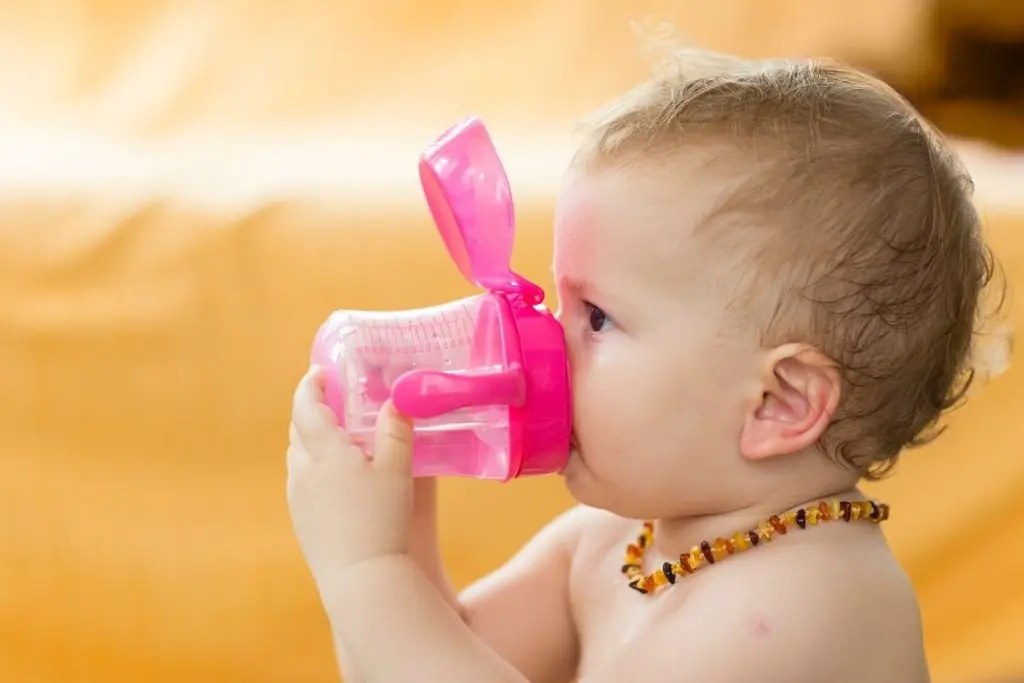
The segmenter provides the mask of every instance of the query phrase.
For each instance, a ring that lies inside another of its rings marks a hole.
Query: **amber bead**
[[[695,570],[691,563],[690,555],[688,553],[680,555],[679,560],[679,566],[685,573],[689,574],[694,572]]]
[[[736,552],[736,545],[734,541],[730,538],[725,538],[723,539],[727,553],[731,555]]]
[[[817,524],[819,520],[821,512],[819,508],[813,507],[807,510],[807,523],[813,526]]]
[[[642,577],[636,577],[628,582],[629,587],[641,593],[647,593],[648,591],[642,587],[643,579]]]
[[[627,547],[626,551],[627,555],[631,555],[640,556],[643,552],[642,548],[634,543],[630,543]]]
[[[878,505],[874,501],[869,501],[870,509],[869,518],[872,520],[878,520],[880,516],[880,510]]]
[[[700,567],[704,560],[703,552],[700,547],[693,547],[690,552],[690,563],[694,570]]]
[[[700,550],[702,554],[709,564],[714,564],[716,560],[714,554],[710,545],[707,541],[703,541],[700,545]]]
[[[796,523],[801,529],[806,528],[806,524],[807,522],[806,517],[806,513],[805,509],[801,508],[796,512],[795,519]]]
[[[762,540],[767,541],[765,542],[771,541],[774,534],[774,531],[770,524],[765,523],[761,523],[758,528],[758,533]]]
[[[787,533],[787,529],[785,525],[780,518],[776,515],[772,515],[768,521],[774,530],[783,535]]]
[[[737,551],[744,551],[750,547],[750,542],[748,536],[741,532],[737,532],[732,539],[734,546]]]
[[[626,574],[632,571],[636,571],[641,569],[640,565],[633,563],[626,563],[628,564],[623,564],[621,569],[622,573]]]
[[[852,507],[850,503],[846,501],[842,501],[839,506],[840,510],[840,514],[843,520],[847,522],[851,521],[852,513]]]
[[[829,506],[826,501],[822,501],[819,505],[819,509],[821,514],[821,518],[823,521],[827,521],[831,518],[831,514]]]
[[[796,515],[795,511],[786,511],[781,517],[783,524],[788,527],[792,526],[795,522]]]
[[[729,552],[728,546],[726,540],[720,537],[721,538],[717,538],[712,549],[715,557],[719,560],[726,556]]]
[[[760,542],[760,535],[756,530],[752,530],[747,534],[752,546],[757,546]]]

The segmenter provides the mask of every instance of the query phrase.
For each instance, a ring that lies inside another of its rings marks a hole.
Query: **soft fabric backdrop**
[[[302,2],[10,2],[0,4],[0,678],[13,683],[316,682],[335,680],[327,626],[290,532],[282,493],[290,390],[304,369],[311,335],[333,307],[415,307],[469,293],[436,238],[418,193],[414,157],[430,138],[466,112],[482,113],[505,157],[519,204],[518,267],[547,286],[552,192],[568,150],[571,120],[631,83],[642,71],[621,3],[601,0],[530,1],[502,10],[471,2]],[[920,590],[936,682],[968,681],[1024,667],[1020,636],[1024,631],[1024,545],[1024,458],[1021,451],[1024,373],[1015,366],[958,416],[941,444],[908,456],[897,477],[874,488],[894,505],[888,534]],[[867,0],[841,8],[808,0],[771,3],[647,3],[634,17],[649,9],[709,46],[756,55],[781,52],[893,59],[924,78],[930,68],[914,2]],[[461,585],[498,564],[569,501],[556,479],[497,485],[452,480],[443,483],[443,539],[453,576]],[[1024,282],[1024,183],[979,165],[991,236],[1017,285]]]

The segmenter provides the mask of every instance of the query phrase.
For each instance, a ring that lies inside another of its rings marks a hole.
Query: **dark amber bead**
[[[640,535],[637,539],[636,545],[641,549],[645,547],[647,543],[647,537],[644,535]]]
[[[890,515],[890,507],[886,504],[882,504],[881,507],[881,518],[880,516],[881,521],[885,521],[889,519]]]
[[[671,563],[666,561],[662,567],[663,572],[667,579],[670,584],[674,584],[676,580],[676,576],[673,570]]]
[[[772,515],[768,521],[774,530],[783,535],[787,533],[787,529],[785,525],[780,518],[776,515]]]
[[[622,565],[621,570],[623,574],[629,573],[631,571],[639,570],[641,567],[637,564],[631,564],[627,563]]]
[[[870,516],[869,514],[870,519],[875,521],[879,520],[881,513],[879,506],[874,502],[870,500]]]
[[[831,513],[828,505],[826,501],[821,501],[819,505],[819,509],[821,513],[822,520],[827,521],[831,519]]]
[[[716,561],[710,545],[707,541],[703,541],[700,545],[701,552],[709,564],[714,564]]]
[[[638,578],[631,580],[628,585],[635,590],[643,594],[647,593],[649,591],[640,585],[643,580],[642,576]]]
[[[806,522],[807,524],[806,515],[806,511],[804,508],[800,508],[796,513],[795,519],[798,526],[802,529],[806,528]]]
[[[850,522],[852,515],[852,507],[850,502],[846,501],[840,501],[840,510],[843,521]]]
[[[757,546],[760,542],[760,536],[756,530],[752,530],[747,534],[752,546]]]

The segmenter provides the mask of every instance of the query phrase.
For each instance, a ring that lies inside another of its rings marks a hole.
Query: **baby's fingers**
[[[321,369],[315,366],[309,369],[296,388],[293,398],[293,423],[298,440],[308,449],[314,451],[323,447],[337,444],[342,434],[337,426],[337,422],[332,412],[323,402],[324,375]]]
[[[399,414],[389,400],[383,406],[378,417],[376,425],[374,455],[373,459],[379,467],[402,473],[408,473],[411,469],[413,445],[413,432],[412,423],[405,417]]]

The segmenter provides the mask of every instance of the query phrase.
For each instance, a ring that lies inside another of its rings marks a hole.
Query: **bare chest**
[[[788,550],[745,555],[714,571],[708,570],[647,596],[631,589],[621,571],[622,543],[612,537],[582,548],[574,559],[570,577],[570,601],[578,636],[579,654],[577,681],[643,681],[651,683],[668,680],[675,673],[664,666],[666,648],[676,652],[694,639],[689,637],[708,620],[709,606],[738,616],[734,625],[739,649],[790,647],[797,641],[801,649],[810,641],[801,634],[796,641],[786,636],[813,627],[815,649],[823,667],[843,672],[850,679],[881,681],[927,681],[918,613],[911,585],[886,550],[873,548],[872,542],[844,539],[844,545],[790,545]],[[818,568],[845,554],[858,560],[839,564],[824,583]],[[749,589],[767,580],[773,586],[772,601],[765,602]],[[821,605],[828,605],[829,619],[821,620]],[[715,660],[706,652],[693,651],[701,659]],[[651,558],[644,570],[649,571],[659,558]],[[808,594],[807,584],[821,589]],[[804,656],[802,649],[792,655],[797,658]],[[871,571],[863,571],[867,557]],[[870,624],[872,628],[859,628],[857,624]]]

